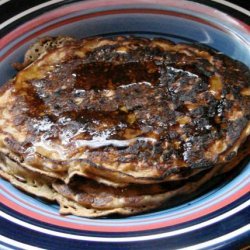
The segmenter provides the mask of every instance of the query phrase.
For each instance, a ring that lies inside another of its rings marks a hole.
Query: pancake
[[[116,208],[103,210],[99,210],[82,206],[75,202],[65,197],[58,193],[52,188],[51,184],[52,179],[43,176],[37,173],[32,172],[19,166],[19,165],[12,161],[8,159],[5,161],[0,160],[0,176],[7,180],[19,189],[24,191],[37,197],[39,197],[51,202],[57,202],[60,206],[59,210],[61,214],[71,214],[79,216],[90,217],[97,217],[106,216],[112,214],[128,215],[140,213],[153,209],[158,205],[156,204],[151,206],[131,208],[127,207],[121,208]]]
[[[46,37],[31,46],[25,55],[24,62],[13,64],[19,71],[14,78],[0,88],[0,175],[17,187],[36,196],[60,203],[60,213],[91,217],[105,216],[116,213],[126,215],[144,212],[161,207],[167,203],[170,207],[174,198],[176,203],[181,202],[180,196],[188,198],[201,193],[203,185],[210,182],[214,177],[237,167],[238,162],[249,153],[249,147],[241,148],[250,135],[250,71],[247,66],[218,52],[200,45],[178,44],[162,39],[149,39],[133,37],[98,38],[79,40],[69,37]]]
[[[60,205],[60,214],[71,214],[79,216],[92,217],[99,217],[113,214],[126,215],[136,214],[153,210],[158,208],[170,207],[174,205],[180,204],[208,190],[215,182],[216,176],[223,176],[236,167],[243,158],[249,153],[249,145],[241,149],[241,154],[230,163],[223,167],[219,165],[197,177],[193,178],[185,182],[177,182],[169,184],[137,185],[131,185],[125,188],[117,188],[106,186],[85,178],[79,177],[72,179],[70,184],[65,184],[57,180],[23,168],[14,161],[3,155],[0,155],[0,176],[8,180],[16,187],[33,195],[47,200],[52,202],[55,201]]]
[[[176,44],[160,39],[147,39],[127,37],[117,37],[113,39],[97,38],[67,43],[43,53],[40,57],[18,73],[14,79],[3,88],[0,98],[0,109],[2,113],[0,121],[0,144],[2,152],[11,152],[26,166],[36,171],[66,180],[72,171],[87,176],[93,176],[119,183],[153,183],[171,180],[182,179],[184,174],[192,175],[202,169],[209,168],[227,161],[223,156],[226,152],[232,155],[237,153],[236,143],[240,146],[250,133],[249,111],[249,83],[250,71],[246,66],[214,51],[205,49],[194,45]]]

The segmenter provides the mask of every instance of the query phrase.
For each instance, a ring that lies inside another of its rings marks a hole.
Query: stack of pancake
[[[247,66],[224,55],[200,45],[177,44],[163,39],[149,39],[132,37],[96,38],[77,40],[70,37],[43,37],[26,51],[24,62],[13,64],[18,71],[15,77],[1,87],[0,92],[0,175],[18,188],[36,196],[59,203],[61,213],[90,217],[106,216],[112,214],[130,215],[177,204],[196,195],[217,176],[236,168],[239,161],[249,153],[249,147],[243,145],[248,139],[250,132],[250,71]]]

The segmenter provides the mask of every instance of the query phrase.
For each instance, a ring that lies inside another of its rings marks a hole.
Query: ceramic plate
[[[217,186],[205,194],[184,204],[165,210],[124,218],[111,218],[91,219],[59,215],[57,205],[51,205],[18,190],[4,180],[0,178],[0,249],[7,249],[174,249],[225,249],[231,249],[245,246],[249,237],[248,225],[249,217],[248,211],[249,201],[249,182],[250,168],[249,159],[245,159],[235,177]],[[195,2],[179,0],[180,1],[155,0],[153,4],[146,0],[67,1],[53,0],[33,7],[22,12],[2,24],[1,29],[5,33],[0,42],[0,52],[1,68],[0,85],[11,78],[15,73],[11,66],[13,62],[21,61],[23,56],[29,45],[39,37],[50,35],[69,35],[79,38],[98,36],[132,35],[150,37],[163,37],[178,42],[197,42],[205,44],[241,61],[250,66],[250,28],[245,23],[234,17],[218,10],[222,5],[213,3],[213,7]],[[235,10],[238,14],[238,18],[245,15]]]

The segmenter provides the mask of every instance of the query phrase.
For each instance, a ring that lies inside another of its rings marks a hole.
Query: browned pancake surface
[[[192,45],[176,45],[164,40],[150,40],[130,37],[126,38],[119,37],[112,39],[98,38],[73,42],[60,48],[51,50],[17,74],[16,78],[2,91],[0,98],[0,108],[3,115],[0,119],[1,147],[4,153],[11,152],[26,167],[50,173],[55,177],[65,179],[72,171],[86,176],[95,175],[111,181],[120,182],[149,183],[173,179],[180,179],[190,175],[199,169],[209,168],[219,163],[229,161],[236,153],[238,148],[250,133],[249,117],[250,113],[249,86],[250,70],[242,64],[218,53]]]

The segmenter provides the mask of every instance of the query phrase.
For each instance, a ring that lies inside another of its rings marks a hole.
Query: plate
[[[130,249],[228,249],[246,246],[249,236],[248,218],[249,198],[249,190],[250,164],[248,158],[241,165],[237,175],[232,179],[218,185],[207,193],[184,204],[172,208],[126,218],[106,218],[92,219],[58,215],[58,206],[49,204],[41,200],[21,192],[4,180],[0,178],[0,243],[3,249]],[[11,78],[15,73],[11,66],[13,62],[21,61],[26,49],[39,37],[50,35],[71,35],[78,38],[101,36],[131,35],[149,37],[163,37],[178,42],[199,42],[218,50],[250,66],[250,43],[249,38],[250,28],[243,22],[218,10],[223,5],[212,3],[216,8],[193,1],[185,1],[155,0],[153,4],[146,0],[116,0],[70,1],[53,0],[37,5],[2,23],[1,28],[5,34],[0,41],[0,50],[1,72],[0,85]],[[237,11],[237,17],[245,15]]]

